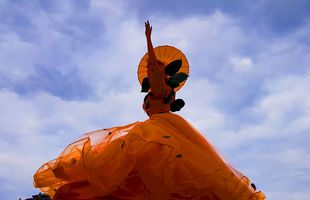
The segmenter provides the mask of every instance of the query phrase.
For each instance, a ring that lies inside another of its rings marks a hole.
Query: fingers
[[[150,26],[150,24],[148,20],[145,22],[145,33],[147,37],[150,37],[151,35],[152,30],[152,26]]]
[[[149,28],[150,26],[150,24],[148,20],[145,22],[145,26]]]

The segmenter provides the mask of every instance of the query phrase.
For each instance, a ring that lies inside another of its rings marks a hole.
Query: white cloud
[[[234,68],[235,69],[239,71],[247,71],[252,69],[253,65],[252,61],[251,59],[247,57],[243,58],[239,57],[232,57],[231,60],[232,63]]]
[[[223,142],[227,148],[237,148],[240,144],[248,142],[251,140],[260,139],[269,139],[286,138],[295,137],[299,134],[306,134],[310,132],[309,120],[310,114],[310,95],[307,91],[310,84],[310,72],[302,76],[294,76],[281,78],[268,82],[265,87],[267,95],[264,97],[252,107],[248,109],[249,117],[256,117],[262,119],[254,124],[248,124],[236,131],[229,130],[226,132],[219,135],[221,142]]]
[[[121,1],[116,1],[98,0],[92,0],[90,1],[91,9],[92,9],[98,12],[101,12],[104,16],[111,17],[115,17],[115,16],[119,17],[123,15],[125,11],[124,6],[125,8],[125,2]],[[105,13],[102,13],[103,12]]]
[[[308,200],[310,195],[309,191],[305,190],[306,191],[290,192],[274,191],[266,198],[270,199],[274,199],[278,200],[283,199],[289,199],[304,200]]]
[[[27,76],[33,72],[31,66],[34,58],[36,54],[35,48],[34,48],[33,44],[20,40],[16,34],[12,32],[1,33],[0,48],[0,53],[1,51],[0,58],[1,62],[0,63],[0,74],[5,75],[8,79],[13,81],[18,80],[24,80]]]
[[[288,149],[280,154],[279,157],[279,161],[283,162],[283,164],[297,165],[295,164],[299,162],[298,166],[302,168],[308,168],[309,171],[310,169],[310,157],[309,152],[299,147],[298,149],[298,147],[295,149]]]
[[[214,131],[220,129],[225,125],[225,119],[223,114],[219,111],[212,105],[215,100],[216,102],[216,90],[215,86],[211,84],[208,80],[202,79],[194,80],[190,77],[184,88],[182,88],[176,98],[183,98],[185,102],[185,106],[182,110],[182,113],[187,120],[192,121],[195,125],[197,127],[205,132],[210,130]]]
[[[299,132],[310,131],[309,126],[306,119],[308,119],[310,115],[310,96],[308,92],[308,86],[310,83],[310,72],[301,76],[291,76],[277,79],[271,82],[266,85],[266,89],[269,91],[269,95],[262,99],[261,103],[253,110],[257,113],[263,114],[266,122],[272,123],[278,125],[282,125],[287,131],[283,132],[290,134],[295,134]]]

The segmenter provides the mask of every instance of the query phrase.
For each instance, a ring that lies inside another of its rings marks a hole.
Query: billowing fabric
[[[169,113],[154,114],[147,120],[143,122],[138,122],[124,126],[105,129],[85,134],[66,148],[57,159],[48,162],[39,169],[34,176],[34,185],[44,192],[48,194],[55,200],[135,199],[169,200],[176,199],[228,200],[260,200],[265,199],[264,193],[254,191],[249,185],[249,179],[232,167],[202,135],[180,116]]]

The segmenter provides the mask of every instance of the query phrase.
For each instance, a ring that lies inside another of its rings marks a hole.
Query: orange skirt
[[[176,114],[169,113],[153,114],[146,122],[138,122],[124,126],[105,129],[85,134],[66,148],[57,159],[45,163],[34,175],[34,185],[55,200],[126,199],[139,199],[143,200],[150,199],[154,200],[191,199],[220,200],[258,200],[265,199],[264,194],[249,187],[249,179],[232,167],[202,135],[185,120]]]

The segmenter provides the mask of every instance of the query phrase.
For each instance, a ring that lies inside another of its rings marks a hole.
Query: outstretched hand
[[[158,65],[155,53],[153,47],[151,39],[152,26],[151,28],[150,24],[148,20],[145,23],[145,32],[147,43],[149,57],[148,62],[148,64],[156,65],[154,66],[158,67]]]
[[[148,20],[145,22],[145,34],[147,38],[151,38],[152,26],[150,26],[150,24]]]

